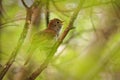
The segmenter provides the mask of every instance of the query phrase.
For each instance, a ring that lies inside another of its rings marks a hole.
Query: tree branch
[[[29,25],[30,24],[28,18],[27,20],[28,16],[30,18],[31,17],[31,13],[26,12],[28,13],[26,14],[30,14],[26,16],[26,22],[24,26],[23,32],[22,32],[16,47],[14,49],[10,57],[4,67],[2,71],[1,69],[0,76],[0,80],[2,80],[2,79],[11,66],[13,63],[17,55],[17,54],[21,47],[23,43],[25,38],[28,31]]]
[[[4,13],[3,2],[2,4],[3,0],[0,0],[0,28],[2,23],[3,23],[4,17],[4,15],[5,11]]]
[[[45,14],[46,20],[46,24],[48,28],[49,18],[50,17],[49,8],[50,0],[48,0],[46,3],[46,16]]]
[[[32,4],[34,5],[31,5],[28,9],[28,7],[24,2],[24,0],[22,0],[23,5],[25,6],[27,11],[26,14],[26,19],[24,27],[23,32],[22,32],[17,44],[17,46],[16,46],[11,54],[11,55],[4,67],[1,71],[0,74],[0,80],[2,80],[6,73],[9,69],[15,60],[16,56],[17,56],[18,52],[20,49],[25,39],[28,32],[29,26],[31,22],[32,12],[32,8],[35,4],[35,7],[37,3],[38,5],[40,4],[36,1]]]
[[[57,50],[57,49],[59,46],[61,44],[68,33],[73,27],[73,24],[75,20],[76,19],[78,14],[82,7],[85,1],[86,0],[80,0],[80,4],[79,2],[78,6],[73,14],[73,15],[70,20],[70,22],[68,26],[62,34],[58,40],[53,46],[53,47],[46,59],[41,65],[38,69],[37,69],[29,76],[27,80],[35,80],[35,78],[41,74],[41,73],[47,66],[52,59],[54,55]]]
[[[28,7],[24,0],[21,0],[22,3],[26,9],[30,8]]]
[[[0,29],[5,28],[1,26],[5,25],[11,23],[22,20],[25,20],[25,18],[23,17],[19,18],[16,18],[12,20],[9,20],[1,24],[0,23],[0,27],[1,25]],[[6,27],[7,27],[7,26],[6,25]]]
[[[71,12],[75,10],[73,9],[67,10],[61,9],[56,5],[54,0],[51,0],[55,8],[59,11],[63,13],[64,12]]]

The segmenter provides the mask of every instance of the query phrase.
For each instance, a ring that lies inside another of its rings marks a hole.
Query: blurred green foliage
[[[59,48],[54,57],[52,61],[47,68],[43,72],[36,80],[119,80],[120,78],[120,25],[120,1],[118,0],[86,0],[84,5],[79,14],[73,26],[75,27],[67,36],[64,41]],[[21,33],[22,32],[25,21],[26,11],[20,0],[3,0],[3,7],[5,12],[4,13],[3,25],[0,25],[0,64],[3,66],[10,56],[17,43]],[[50,11],[50,19],[57,17],[58,18],[62,19],[64,22],[63,28],[61,32],[62,33],[66,27],[67,27],[73,12],[74,12],[78,4],[79,0],[50,0],[49,13]],[[24,48],[20,50],[18,55],[14,64],[19,66],[23,63],[26,56],[24,49],[26,49],[25,46]],[[46,26],[45,25],[45,2],[48,0],[41,0],[43,3],[41,18],[41,22],[40,26],[38,26],[39,31],[43,30]],[[33,0],[25,0],[25,2],[29,5],[31,5],[32,1],[35,1]],[[6,76],[5,80],[9,80],[8,76],[6,74]]]

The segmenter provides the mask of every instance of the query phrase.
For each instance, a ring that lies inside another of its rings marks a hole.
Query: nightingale
[[[60,29],[61,31],[63,21],[62,21],[59,19],[55,18],[51,20],[50,21],[47,28],[44,30],[34,34],[31,41],[31,44],[28,50],[28,56],[24,64],[25,65],[27,65],[31,58],[33,54],[36,49],[39,49],[41,53],[43,50],[44,53],[42,54],[47,53],[52,49],[52,47],[57,40],[57,39],[59,35]]]

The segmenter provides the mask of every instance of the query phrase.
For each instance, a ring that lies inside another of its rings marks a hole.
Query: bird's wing
[[[39,49],[39,50],[44,52],[47,53],[52,47],[56,40],[55,41],[55,36],[50,34],[51,33],[38,32],[40,33],[37,33],[34,35],[33,36],[30,47],[29,48],[28,53],[29,53],[26,61],[24,65],[26,65],[28,63],[32,56],[34,52],[38,47]]]

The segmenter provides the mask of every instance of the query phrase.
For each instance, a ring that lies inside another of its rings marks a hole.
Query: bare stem
[[[50,0],[48,0],[46,3],[46,16],[45,14],[46,20],[46,24],[48,28],[49,19],[50,15],[49,10]]]
[[[22,3],[26,9],[30,8],[28,7],[24,0],[21,0]]]

